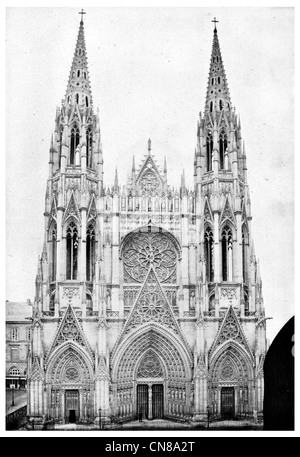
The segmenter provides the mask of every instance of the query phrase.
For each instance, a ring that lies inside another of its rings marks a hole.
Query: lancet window
[[[223,228],[221,240],[222,248],[222,271],[223,281],[232,281],[233,279],[233,248],[232,233],[231,229],[227,226]]]
[[[78,231],[75,223],[71,222],[67,228],[66,237],[66,273],[67,279],[72,280],[76,280],[78,271]]]
[[[93,281],[94,276],[95,254],[95,231],[94,227],[91,223],[88,227],[87,231],[86,244],[86,277],[87,281]]]
[[[92,148],[93,136],[92,131],[89,127],[86,132],[86,153],[87,167],[93,168],[92,167]]]
[[[219,138],[219,155],[220,159],[219,163],[220,169],[226,169],[225,156],[227,148],[228,143],[227,142],[227,136],[225,132],[223,131],[221,131]]]
[[[76,149],[78,146],[80,142],[80,136],[79,129],[76,125],[72,128],[71,132],[70,151],[70,165],[74,165],[75,163],[75,159]]]
[[[214,239],[212,230],[208,227],[205,232],[204,239],[205,260],[206,262],[206,277],[208,282],[212,282],[214,279],[214,264],[213,255]]]
[[[208,134],[206,140],[206,149],[207,167],[207,171],[211,171],[212,169],[212,161],[213,143],[213,138],[211,132],[208,132]]]
[[[51,237],[51,277],[52,281],[55,281],[56,279],[56,273],[57,253],[57,233],[56,224],[55,224],[52,230]]]
[[[247,231],[245,227],[243,227],[242,232],[242,260],[243,278],[243,282],[246,283],[247,279],[247,253],[248,239],[248,235]]]

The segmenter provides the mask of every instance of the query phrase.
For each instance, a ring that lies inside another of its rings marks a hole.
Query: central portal
[[[65,396],[66,414],[66,422],[69,423],[74,423],[78,422],[79,418],[79,394],[78,390],[66,390]]]
[[[226,419],[229,420],[234,418],[234,388],[232,387],[226,387],[221,389],[221,413],[222,419]]]
[[[164,412],[164,405],[163,384],[154,384],[150,386],[146,384],[137,385],[137,414],[138,418],[141,415],[143,419],[162,419]]]

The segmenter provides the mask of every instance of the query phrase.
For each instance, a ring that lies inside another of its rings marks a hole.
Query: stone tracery
[[[124,269],[124,280],[128,283],[143,282],[144,279],[149,270],[152,265],[161,283],[176,283],[176,272],[177,254],[173,243],[164,233],[142,233],[140,232],[135,234],[127,243],[124,249],[123,255]]]

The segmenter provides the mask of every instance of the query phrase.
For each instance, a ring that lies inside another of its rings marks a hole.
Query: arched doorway
[[[125,420],[131,418],[136,418],[141,411],[144,418],[153,419],[165,418],[174,419],[182,418],[190,414],[190,395],[191,381],[190,356],[180,341],[169,333],[166,329],[154,324],[147,324],[134,335],[130,335],[113,358],[112,365],[112,374],[114,398],[113,410],[117,419]]]
[[[210,404],[212,416],[227,420],[233,419],[236,417],[244,417],[253,412],[253,372],[250,359],[243,349],[238,345],[233,343],[229,343],[219,350],[211,360],[210,379],[209,387],[210,393]]]
[[[153,349],[149,349],[143,356],[138,364],[138,368],[135,376],[137,385],[136,400],[137,405],[136,409],[138,416],[147,419],[163,419],[164,415],[164,386],[166,377],[165,373],[166,371],[160,358],[159,355],[154,352]]]
[[[67,343],[55,351],[49,361],[46,378],[47,380],[47,393],[48,417],[58,422],[67,423],[72,423],[87,422],[94,418],[93,403],[94,388],[93,385],[93,375],[91,363],[85,351],[74,343]]]

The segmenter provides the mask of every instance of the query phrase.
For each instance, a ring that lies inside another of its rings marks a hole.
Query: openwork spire
[[[89,77],[87,61],[86,45],[85,44],[84,27],[83,18],[81,18],[77,41],[69,78],[65,99],[65,104],[84,106],[88,107],[92,105],[92,97]]]
[[[231,110],[231,104],[228,86],[224,67],[221,54],[219,42],[216,25],[218,21],[214,20],[215,25],[214,32],[213,42],[210,65],[208,84],[205,107],[205,111],[220,111],[224,110],[227,111]]]

